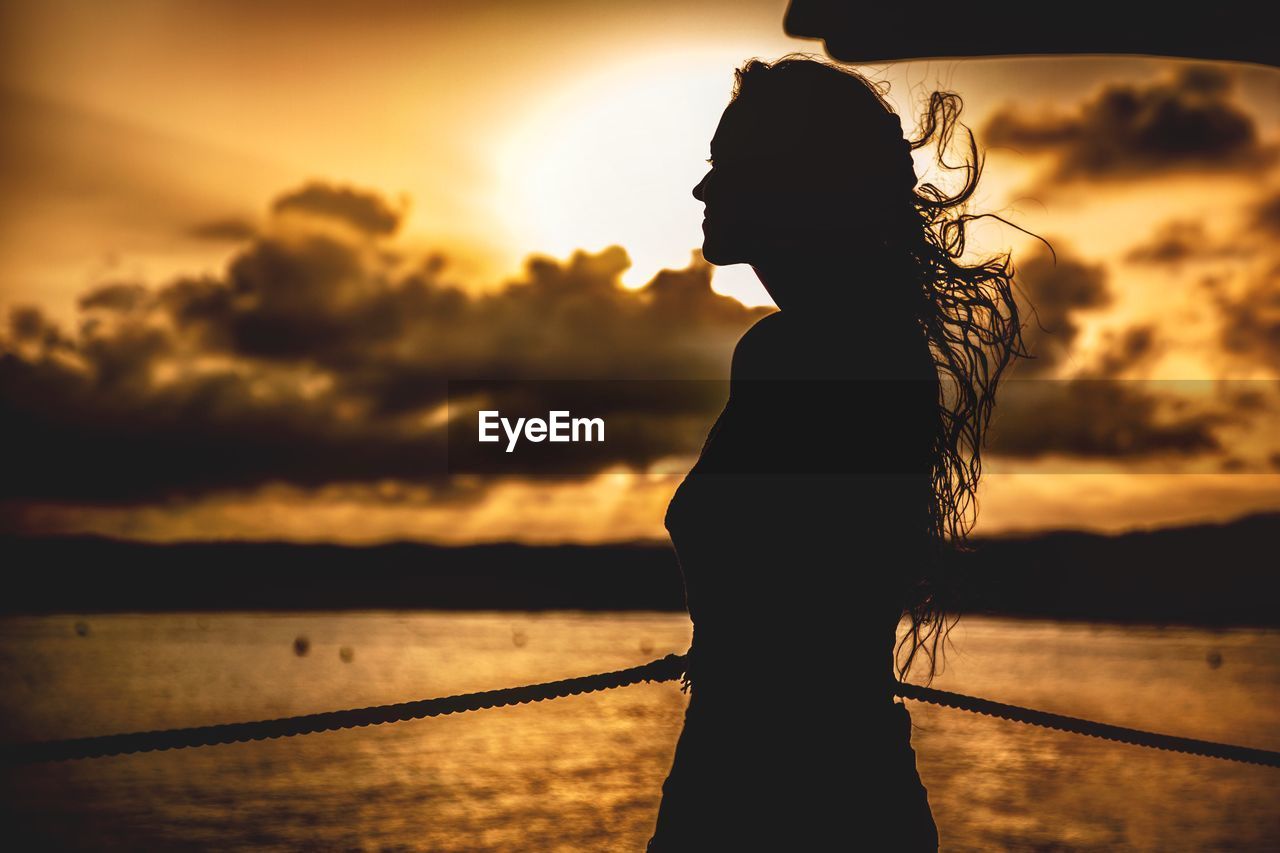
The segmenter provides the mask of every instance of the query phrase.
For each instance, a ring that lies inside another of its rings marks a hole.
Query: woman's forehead
[[[710,148],[713,156],[736,143],[743,131],[740,104],[734,100],[725,109],[710,142]]]
[[[711,141],[712,155],[716,154],[717,149],[728,149],[738,147],[747,142],[759,142],[776,133],[771,133],[778,125],[777,121],[768,121],[763,111],[753,104],[746,104],[740,99],[732,102],[726,107]]]
[[[802,138],[814,142],[831,133],[829,122],[823,121],[821,115],[809,109],[783,109],[771,108],[758,102],[736,99],[726,107],[710,143],[710,152],[714,160],[728,153],[745,149],[752,150],[769,149],[781,146],[792,149]]]

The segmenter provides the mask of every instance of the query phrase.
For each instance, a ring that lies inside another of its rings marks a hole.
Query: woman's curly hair
[[[896,657],[899,674],[904,678],[920,652],[927,658],[930,679],[940,663],[939,649],[960,611],[959,591],[953,577],[953,554],[964,549],[978,512],[976,494],[982,470],[982,449],[995,402],[997,384],[1006,368],[1017,358],[1027,356],[1014,289],[1015,270],[1009,253],[965,263],[967,224],[984,217],[1006,221],[992,214],[972,214],[967,209],[982,173],[983,161],[974,134],[959,122],[963,100],[953,92],[935,91],[930,94],[914,139],[904,139],[900,120],[878,87],[857,72],[797,53],[771,62],[751,60],[735,73],[734,100],[772,89],[794,99],[799,87],[824,102],[820,112],[832,115],[833,132],[847,137],[865,161],[876,164],[862,185],[877,195],[860,206],[874,208],[874,218],[859,220],[856,226],[901,267],[913,285],[911,293],[903,294],[926,336],[939,379],[938,424],[932,448],[932,493],[926,527],[929,557],[913,578],[903,606],[912,623],[898,644]],[[953,192],[917,179],[912,152],[933,145],[935,163],[945,171],[964,173],[964,183]],[[967,161],[955,166],[945,161],[959,128],[967,133]]]

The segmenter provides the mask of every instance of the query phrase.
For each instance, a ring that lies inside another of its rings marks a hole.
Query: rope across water
[[[111,756],[142,752],[277,738],[445,715],[552,699],[626,686],[642,682],[664,682],[681,678],[685,656],[672,654],[643,665],[609,672],[525,686],[386,705],[260,721],[9,745],[0,749],[0,758],[8,764]],[[1128,744],[1280,768],[1280,752],[1276,752],[1142,731],[1065,716],[911,684],[898,683],[894,693],[905,698]]]

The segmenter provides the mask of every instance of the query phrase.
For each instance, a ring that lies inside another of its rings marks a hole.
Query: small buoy
[[[309,652],[310,646],[310,640],[304,635],[300,635],[294,639],[293,647],[295,654],[300,657],[305,655]]]
[[[339,658],[345,663],[350,663],[354,658],[354,650],[348,646],[342,646],[339,650]]]
[[[528,639],[526,634],[523,630],[517,629],[513,629],[512,634],[512,643],[518,648],[524,647],[527,643]]]
[[[1206,662],[1211,669],[1216,669],[1220,668],[1223,662],[1223,657],[1219,651],[1215,650],[1211,650],[1206,656]]]
[[[640,641],[639,648],[642,654],[647,655],[652,654],[654,647],[652,642],[649,638],[645,638]]]
[[[74,626],[75,633],[81,637],[86,637],[90,632],[90,628],[88,623],[84,621],[77,621]]]

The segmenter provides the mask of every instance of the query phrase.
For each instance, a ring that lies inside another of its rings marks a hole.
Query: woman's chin
[[[747,262],[740,252],[734,251],[729,247],[717,241],[706,239],[703,244],[702,253],[704,260],[713,265],[720,266],[725,266],[743,263]]]

